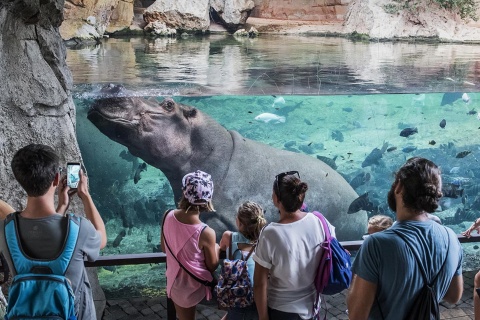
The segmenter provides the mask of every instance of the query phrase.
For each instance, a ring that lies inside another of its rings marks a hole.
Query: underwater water
[[[162,171],[129,153],[127,148],[102,134],[86,116],[96,99],[102,98],[101,86],[108,83],[123,84],[135,99],[144,98],[160,102],[166,97],[172,97],[175,102],[194,107],[206,114],[227,129],[236,131],[244,137],[278,149],[303,154],[327,163],[349,183],[360,198],[349,204],[352,217],[366,211],[369,216],[380,213],[393,216],[386,203],[386,195],[393,180],[393,173],[410,157],[419,156],[429,158],[442,168],[445,196],[436,215],[457,233],[467,229],[476,217],[480,217],[480,146],[478,138],[480,131],[480,96],[477,59],[480,46],[394,43],[355,43],[345,39],[280,36],[240,40],[225,36],[212,36],[208,38],[169,39],[150,39],[138,38],[110,39],[94,47],[70,48],[66,57],[74,79],[74,100],[77,110],[77,135],[93,198],[106,224],[108,243],[102,255],[156,252],[160,241],[160,222],[165,210],[175,207],[177,201],[169,182]],[[163,295],[165,284],[165,265],[99,267],[99,280],[108,298],[141,295]],[[479,245],[465,244],[464,269],[476,269],[480,263],[478,257]],[[366,231],[366,225],[358,225],[359,229]]]

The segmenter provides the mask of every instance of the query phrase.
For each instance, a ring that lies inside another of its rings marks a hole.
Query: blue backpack
[[[349,287],[352,279],[351,264],[350,254],[343,248],[336,238],[332,237],[326,220],[321,213],[315,211],[312,213],[319,218],[322,224],[325,234],[325,240],[321,245],[323,249],[321,254],[322,256],[317,271],[315,279],[315,285],[317,292],[317,300],[315,305],[317,305],[320,294],[332,295],[341,292]]]
[[[18,237],[18,212],[8,215],[5,222],[5,233],[6,241],[16,274],[9,290],[7,312],[4,320],[43,319],[52,319],[76,320],[74,301],[74,294],[69,280],[65,276],[76,245],[80,228],[78,218],[72,214],[68,214],[68,227],[67,236],[61,253],[55,260],[35,260],[25,255]]]

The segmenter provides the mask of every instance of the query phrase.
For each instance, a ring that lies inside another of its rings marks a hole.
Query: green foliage
[[[387,4],[383,7],[385,11],[390,14],[396,14],[403,10],[407,10],[411,12],[415,12],[420,4],[424,3],[431,2],[437,3],[440,7],[453,12],[458,13],[463,20],[470,19],[477,21],[478,19],[476,12],[478,8],[477,0],[392,0],[392,3]]]

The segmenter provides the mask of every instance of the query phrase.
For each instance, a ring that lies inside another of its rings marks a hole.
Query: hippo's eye
[[[174,109],[174,105],[173,101],[166,101],[163,105],[164,109],[168,111],[172,111]]]

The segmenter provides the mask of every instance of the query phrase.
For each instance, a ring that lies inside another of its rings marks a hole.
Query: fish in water
[[[405,137],[407,137],[416,133],[418,133],[418,131],[416,127],[414,128],[407,128],[403,129],[400,133],[400,136]]]
[[[401,150],[405,153],[409,153],[414,151],[417,150],[417,147],[412,145],[410,145],[405,147]]]
[[[316,158],[322,161],[328,165],[333,169],[335,170],[337,169],[337,165],[336,165],[335,161],[338,156],[336,156],[332,159],[324,156],[317,155]]]
[[[470,100],[470,98],[467,93],[463,93],[462,98],[462,100],[466,103],[468,103]]]
[[[355,189],[369,181],[371,177],[370,173],[366,172],[361,172],[361,173],[357,175],[350,181],[350,185],[351,185],[353,189]]]
[[[349,107],[346,107],[342,108],[343,111],[348,112],[352,112],[353,110],[353,108]]]
[[[456,156],[456,158],[463,158],[470,154],[472,152],[467,150],[465,151],[459,152]]]
[[[296,141],[292,140],[287,142],[284,144],[285,149],[286,148],[288,148],[293,146],[296,145]]]
[[[279,104],[285,104],[285,101],[283,97],[282,96],[278,96],[278,97],[274,95],[273,98],[274,96],[274,101],[272,105],[272,107],[274,107]]]
[[[368,197],[368,192],[366,192],[366,193],[354,200],[352,202],[349,206],[347,213],[348,214],[352,214],[357,212],[361,210],[370,211],[374,210],[374,206],[370,201]]]
[[[145,171],[147,168],[147,164],[144,162],[138,166],[135,172],[134,177],[134,184],[137,184],[141,178],[141,172]]]
[[[476,115],[477,113],[475,109],[470,110],[468,113],[467,111],[467,115]]]
[[[150,243],[151,243],[151,242],[153,239],[152,233],[149,231],[147,233],[147,242]]]
[[[312,125],[312,124],[308,119],[304,119],[304,122],[308,125]]]
[[[341,131],[337,130],[333,130],[331,135],[333,140],[340,142],[343,142],[344,141],[344,137]]]
[[[444,119],[442,119],[439,125],[442,129],[444,129],[446,125],[446,120]]]
[[[456,199],[457,198],[462,197],[464,190],[464,189],[459,187],[457,184],[453,183],[447,183],[442,186],[442,191],[443,197],[452,198]]]
[[[463,94],[459,92],[449,92],[444,94],[440,105],[442,106],[447,105],[451,105],[456,101],[460,99],[461,99]]]
[[[274,123],[285,123],[286,119],[284,116],[280,116],[275,114],[269,113],[263,113],[261,114],[256,116],[255,119],[255,120],[260,121],[267,123],[271,122]]]
[[[365,159],[362,163],[362,168],[369,166],[373,165],[371,164],[377,164],[378,166],[379,162],[378,161],[382,158],[383,154],[387,149],[388,147],[388,143],[386,142],[383,143],[382,149],[374,148],[371,152]]]
[[[394,147],[390,147],[386,149],[387,152],[391,152],[397,150],[397,147],[393,146]]]
[[[113,242],[112,245],[114,248],[118,247],[125,236],[126,235],[126,231],[127,230],[123,229],[122,230],[117,236]]]
[[[436,143],[436,141],[434,140],[432,140],[430,141],[429,142],[430,145],[435,145]]]

